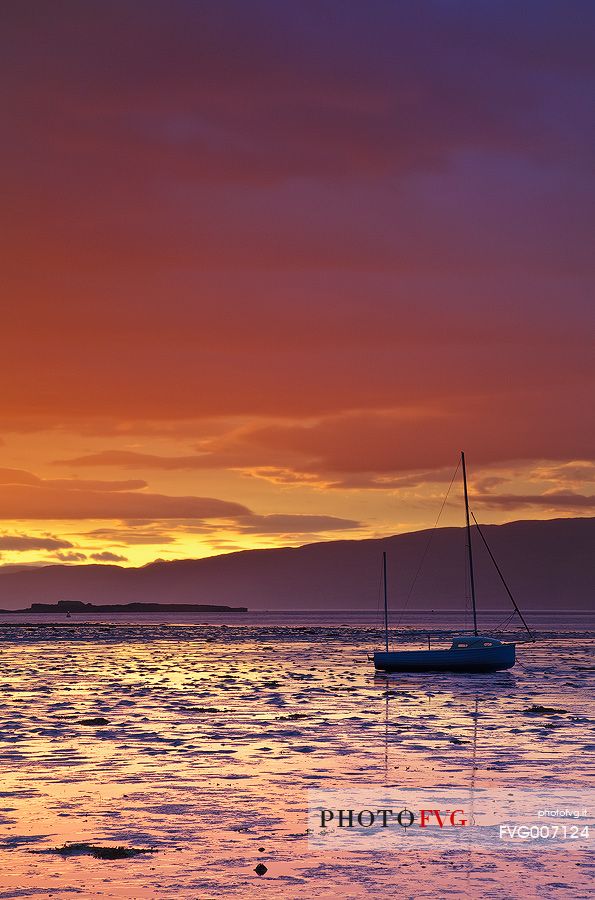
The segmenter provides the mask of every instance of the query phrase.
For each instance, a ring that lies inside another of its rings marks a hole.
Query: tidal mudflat
[[[539,644],[519,648],[519,664],[513,671],[490,676],[406,675],[376,678],[365,656],[376,640],[368,627],[214,625],[66,624],[0,625],[0,747],[2,774],[0,801],[0,897],[162,898],[167,897],[363,898],[394,894],[403,897],[593,897],[593,861],[582,841],[481,842],[475,839],[385,842],[353,847],[346,840],[328,849],[308,832],[308,797],[328,791],[348,796],[409,788],[431,797],[438,786],[466,790],[467,796],[518,793],[585,795],[593,767],[594,636],[583,633],[550,634]]]

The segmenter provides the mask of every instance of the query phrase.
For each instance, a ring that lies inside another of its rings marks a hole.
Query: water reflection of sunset
[[[349,791],[397,786],[429,790],[440,784],[481,793],[515,791],[529,779],[574,791],[587,779],[583,725],[589,700],[581,693],[579,675],[589,656],[587,643],[569,651],[566,643],[532,651],[522,670],[493,677],[431,676],[421,685],[415,676],[375,678],[361,664],[361,646],[337,632],[325,644],[311,643],[302,629],[200,627],[168,639],[162,626],[145,626],[141,643],[137,626],[73,626],[69,640],[44,641],[40,628],[18,629],[3,647],[5,707],[2,735],[3,789],[10,798],[2,816],[5,839],[14,848],[3,884],[17,886],[26,875],[31,887],[44,884],[48,861],[27,851],[72,841],[157,847],[160,852],[113,869],[87,857],[50,862],[64,886],[77,883],[83,871],[88,892],[107,883],[114,896],[149,896],[175,894],[182,869],[190,890],[211,893],[222,878],[233,875],[235,888],[247,892],[258,860],[268,864],[268,891],[308,889],[309,896],[330,896],[314,873],[323,867],[346,897],[357,897],[349,851],[332,858],[309,846],[305,830],[308,792],[315,788]],[[480,890],[486,849],[459,847],[457,866],[418,847],[401,861],[404,886],[414,862],[426,865],[446,885],[457,885],[458,872],[465,871],[474,890]],[[532,851],[502,850],[511,884],[547,884],[549,865],[535,872]],[[555,647],[569,659],[554,687],[540,674]],[[567,710],[569,714],[546,720],[524,716],[524,709],[544,701]],[[375,862],[374,885],[391,885],[395,861]],[[565,853],[564,876],[580,890],[579,857]],[[470,851],[479,870],[468,872]]]

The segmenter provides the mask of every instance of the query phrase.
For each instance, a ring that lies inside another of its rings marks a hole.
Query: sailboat
[[[467,548],[473,616],[473,634],[453,638],[450,648],[440,649],[389,651],[388,606],[386,568],[386,552],[383,556],[385,650],[373,653],[373,660],[375,669],[386,672],[428,672],[435,671],[458,672],[492,672],[512,668],[516,660],[516,643],[506,643],[493,636],[483,635],[478,632],[475,583],[471,535],[471,528],[465,456],[461,450],[461,458],[466,520]],[[515,608],[530,636],[534,639],[508,587],[477,522],[473,517],[479,533]]]

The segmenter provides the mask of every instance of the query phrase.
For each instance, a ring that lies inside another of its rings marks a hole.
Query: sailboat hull
[[[499,646],[471,648],[452,648],[445,650],[395,651],[373,653],[374,665],[377,670],[388,672],[491,672],[508,669],[514,666],[516,656],[514,644],[500,644]]]

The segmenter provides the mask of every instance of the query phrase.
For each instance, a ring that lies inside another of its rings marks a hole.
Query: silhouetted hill
[[[379,595],[381,552],[388,551],[390,606],[402,606],[429,542],[425,559],[408,604],[413,609],[463,609],[466,590],[465,537],[463,528],[443,528],[432,532],[420,531],[378,540],[351,540],[310,544],[303,547],[245,551],[205,559],[158,562],[137,569],[102,565],[54,566],[0,573],[0,607],[17,608],[35,602],[54,603],[63,599],[97,603],[158,602],[240,605],[255,609],[287,610],[318,609],[376,609]],[[520,521],[498,526],[481,526],[521,608],[539,610],[592,609],[595,592],[595,517],[541,521]],[[506,608],[509,602],[474,528],[478,602],[484,608]]]

